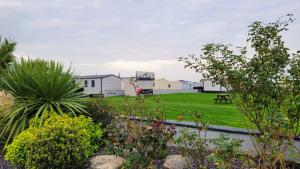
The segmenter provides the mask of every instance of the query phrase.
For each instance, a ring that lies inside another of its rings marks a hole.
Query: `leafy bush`
[[[196,123],[197,132],[192,131],[187,128],[181,129],[179,137],[175,139],[175,142],[181,155],[187,159],[186,167],[190,169],[209,168],[213,167],[223,169],[232,168],[251,168],[253,165],[253,161],[251,158],[247,158],[247,155],[243,154],[240,150],[242,140],[238,139],[230,139],[227,135],[223,134],[216,138],[208,139],[206,136],[208,127],[206,123],[203,119],[203,115],[199,112],[192,112],[193,121]],[[210,148],[209,143],[213,145],[214,148]]]
[[[213,161],[218,168],[223,168],[225,169],[230,168],[234,168],[235,161],[238,160],[242,161],[242,157],[243,157],[242,153],[240,152],[240,148],[242,141],[243,140],[235,139],[230,139],[227,135],[223,134],[219,134],[221,135],[217,138],[212,139],[208,140],[215,146],[213,153],[209,156],[210,160],[214,160]],[[243,161],[243,164],[245,164],[245,161]]]
[[[18,61],[14,61],[7,71],[1,70],[0,73],[0,88],[10,94],[14,101],[13,110],[5,114],[1,120],[0,118],[0,123],[6,125],[0,135],[9,132],[9,135],[8,139],[15,136],[28,127],[28,121],[34,117],[41,117],[44,113],[53,111],[62,114],[65,112],[73,114],[84,111],[82,103],[83,100],[82,95],[78,90],[80,88],[79,83],[75,83],[74,77],[70,69],[65,71],[62,64],[51,61],[25,59],[21,59]]]
[[[19,134],[7,148],[5,159],[11,162],[15,166],[19,166],[27,168],[50,169],[63,168],[61,169],[74,168],[81,168],[84,164],[85,160],[94,153],[98,149],[101,142],[102,131],[99,125],[95,125],[90,118],[87,118],[83,116],[75,117],[70,117],[66,115],[61,115],[53,114],[44,122],[42,122],[35,117],[30,123],[30,127]]]
[[[204,136],[203,138],[195,132],[193,132],[187,129],[188,128],[184,128],[180,131],[180,136],[174,140],[176,141],[175,142],[181,155],[184,157],[186,157],[187,161],[186,167],[191,169],[196,168],[198,169],[201,165],[201,167],[205,166],[206,158],[206,156],[209,154],[208,141]]]
[[[206,122],[203,119],[203,115],[199,112],[191,112],[191,114],[192,118],[195,123],[197,130],[197,132],[190,131],[189,129],[185,128],[181,129],[179,137],[174,140],[175,145],[176,144],[181,155],[187,159],[187,166],[185,167],[193,169],[194,168],[199,169],[197,168],[205,167],[206,163],[206,157],[209,153],[208,140],[206,137],[206,134],[208,126]]]
[[[121,114],[123,118],[116,116],[112,123],[108,128],[108,150],[114,154],[121,156],[125,159],[124,166],[126,168],[146,168],[152,166],[154,160],[162,158],[166,156],[167,142],[171,140],[173,135],[175,134],[175,128],[163,125],[161,120],[165,117],[163,113],[160,108],[160,100],[158,96],[156,99],[156,109],[151,108],[144,98],[145,97],[138,95],[134,100],[130,100],[127,96],[122,104],[115,104],[119,106],[113,107],[117,114]],[[141,120],[137,121],[131,120],[133,117],[137,117]]]
[[[134,121],[121,119],[116,119],[113,124],[109,130],[109,138],[108,149],[114,154],[124,157],[125,159],[124,168],[146,168],[152,165],[153,160],[163,158],[166,154],[167,142],[170,141],[174,133],[174,128],[169,128],[160,123],[162,121],[154,121],[148,124],[139,123]]]
[[[243,140],[235,139],[230,139],[227,135],[223,134],[216,138],[207,139],[205,135],[202,137],[198,134],[189,130],[185,128],[180,131],[180,135],[175,141],[178,147],[179,151],[182,156],[186,158],[187,162],[185,167],[190,169],[209,168],[227,169],[236,168],[251,168],[255,166],[255,163],[253,159],[240,151],[240,147]],[[210,148],[209,143],[211,143],[213,148]]]
[[[114,109],[112,105],[108,103],[105,99],[101,98],[100,98],[96,100],[89,101],[86,107],[88,108],[86,109],[89,115],[89,117],[91,117],[95,123],[101,123],[102,126],[105,127],[111,123],[114,117]]]

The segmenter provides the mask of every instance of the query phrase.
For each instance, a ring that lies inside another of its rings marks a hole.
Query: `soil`
[[[0,153],[0,169],[13,169],[4,159],[2,155]]]

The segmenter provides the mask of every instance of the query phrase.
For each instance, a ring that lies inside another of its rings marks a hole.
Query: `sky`
[[[289,31],[283,34],[287,45],[292,51],[300,50],[300,0],[184,0],[52,0],[0,0],[0,36],[13,39],[18,43],[14,54],[19,57],[41,58],[49,60],[56,60],[63,63],[67,68],[71,65],[76,75],[114,74],[124,76],[134,76],[136,71],[146,71],[155,72],[156,78],[165,78],[171,80],[182,80],[199,81],[202,76],[191,70],[184,69],[184,65],[176,60],[180,57],[192,54],[200,54],[202,45],[213,42],[229,43],[238,46],[246,45],[248,25],[255,21],[271,22],[289,13],[293,13],[296,21],[289,26]]]

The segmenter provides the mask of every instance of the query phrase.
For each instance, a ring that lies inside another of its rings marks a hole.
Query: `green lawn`
[[[244,128],[249,127],[245,119],[237,110],[233,104],[227,104],[221,103],[215,104],[213,99],[216,97],[216,93],[184,93],[180,94],[171,94],[148,96],[145,97],[150,106],[154,106],[156,102],[156,98],[160,96],[161,105],[161,109],[166,113],[167,119],[172,119],[177,120],[178,114],[183,114],[184,120],[182,121],[191,121],[191,112],[197,111],[202,113],[205,120],[210,124]],[[125,97],[108,97],[106,99],[115,104],[119,104],[123,102]],[[134,97],[130,97],[130,100],[134,101]]]

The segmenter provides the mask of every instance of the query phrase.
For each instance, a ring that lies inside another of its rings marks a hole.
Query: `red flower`
[[[155,123],[155,126],[158,128],[161,126],[162,122],[161,120],[157,120]]]
[[[178,115],[178,121],[182,121],[183,119],[183,115]]]

